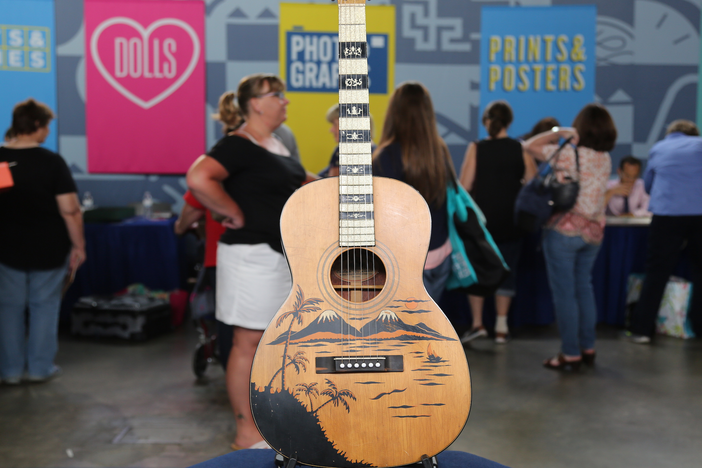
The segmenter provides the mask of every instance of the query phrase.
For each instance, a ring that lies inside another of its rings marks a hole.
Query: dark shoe
[[[49,375],[42,377],[28,376],[27,381],[31,383],[42,383],[47,382],[58,377],[62,375],[63,371],[59,366],[54,366]]]
[[[483,326],[474,328],[466,332],[461,336],[460,340],[463,345],[471,341],[481,337],[485,337],[488,335],[486,329]]]
[[[596,354],[595,352],[589,353],[582,352],[581,355],[582,363],[586,365],[586,366],[593,367],[595,363]]]
[[[573,361],[567,361],[562,353],[560,353],[554,358],[550,358],[544,361],[543,366],[548,369],[555,370],[563,372],[575,372],[579,370],[581,363],[581,359]],[[558,360],[558,364],[553,364],[552,361],[554,359]]]
[[[638,344],[646,345],[651,343],[651,338],[648,336],[635,334],[629,331],[624,331],[620,336],[622,339],[631,343]]]

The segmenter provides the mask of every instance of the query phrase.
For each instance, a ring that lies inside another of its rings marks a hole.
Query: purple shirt
[[[650,197],[646,192],[643,179],[638,178],[635,182],[628,198],[629,212],[635,216],[652,216],[648,209]],[[609,216],[619,216],[625,214],[625,197],[618,195],[613,195],[606,208],[606,214]],[[607,189],[610,189],[620,184],[620,179],[609,180],[607,184]]]

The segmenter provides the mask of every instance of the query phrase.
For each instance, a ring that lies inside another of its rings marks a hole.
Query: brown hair
[[[545,117],[537,122],[529,133],[525,135],[521,138],[525,141],[534,136],[544,132],[560,125],[559,121],[553,117]]]
[[[406,182],[418,190],[428,203],[440,206],[445,200],[447,186],[456,178],[448,147],[438,133],[433,105],[429,92],[420,82],[405,82],[398,86],[391,97],[379,145],[373,157],[378,157],[382,149],[394,142],[400,143],[402,151],[402,161]]]
[[[674,121],[668,126],[666,131],[666,135],[677,132],[683,133],[690,136],[699,136],[700,134],[699,130],[695,123],[691,121],[682,119],[679,119]]]
[[[13,109],[11,130],[14,136],[31,134],[42,128],[47,126],[54,117],[54,114],[48,106],[31,98],[19,103]]]
[[[609,151],[614,148],[617,137],[617,130],[614,122],[610,114],[605,107],[600,104],[592,103],[585,106],[578,114],[573,122],[573,127],[577,130],[579,138],[578,146],[590,148],[596,151]]]
[[[487,128],[489,134],[493,139],[499,134],[501,130],[509,127],[513,120],[513,113],[511,107],[505,100],[491,101],[486,107],[483,113],[482,120],[483,125],[486,125],[488,119],[490,121],[489,128]]]
[[[266,83],[270,92],[285,91],[285,86],[282,80],[277,76],[273,74],[255,74],[244,77],[240,82],[236,93],[229,91],[220,96],[219,103],[218,113],[212,114],[212,118],[222,122],[224,131],[232,130],[237,128],[245,121],[249,111],[249,102],[251,99],[259,96]]]

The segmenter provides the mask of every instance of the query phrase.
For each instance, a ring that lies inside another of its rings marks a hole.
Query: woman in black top
[[[61,296],[65,275],[71,276],[86,259],[82,217],[75,184],[65,162],[60,155],[39,146],[48,137],[48,126],[53,117],[52,111],[45,105],[31,99],[14,106],[11,139],[0,148],[0,161],[9,163],[15,186],[0,194],[0,377],[5,384],[18,384],[25,370],[29,381],[44,381],[59,374],[60,370],[53,362],[58,347],[57,338]],[[25,308],[29,309],[28,328],[25,324]]]
[[[234,326],[233,341],[226,374],[228,391],[236,419],[237,429],[233,449],[265,446],[252,418],[249,400],[250,370],[257,345],[268,323],[285,300],[291,288],[290,273],[282,252],[279,222],[283,207],[290,195],[305,181],[306,173],[273,132],[286,118],[286,108],[289,101],[284,97],[284,83],[276,75],[259,74],[246,77],[240,82],[236,95],[232,93],[220,105],[220,118],[233,130],[193,164],[187,175],[188,186],[197,199],[210,210],[224,217],[223,225],[227,228],[218,245],[217,258],[216,315],[218,320]]]
[[[407,82],[400,85],[392,95],[386,117],[380,143],[373,156],[373,167],[374,175],[392,178],[403,181],[414,187],[424,198],[430,209],[432,224],[430,243],[423,277],[426,290],[435,302],[439,301],[451,270],[451,246],[448,236],[448,220],[446,202],[447,185],[454,183],[455,175],[448,147],[438,133],[433,106],[429,92],[420,82]]]
[[[495,241],[511,271],[509,276],[497,291],[495,299],[497,313],[495,335],[497,343],[505,343],[508,339],[507,315],[515,289],[515,269],[521,249],[521,233],[513,223],[514,206],[517,195],[525,180],[529,180],[536,173],[536,166],[533,160],[523,152],[520,142],[508,137],[507,130],[513,119],[511,107],[504,101],[495,101],[487,105],[483,115],[483,125],[487,128],[489,136],[485,139],[469,145],[461,170],[460,181],[463,186],[471,195],[486,217],[486,226]],[[472,328],[460,338],[465,343],[479,337],[488,336],[482,322],[482,313],[484,298],[479,296],[468,296],[473,318]]]

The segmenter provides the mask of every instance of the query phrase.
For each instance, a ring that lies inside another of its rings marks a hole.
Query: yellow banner
[[[327,166],[336,143],[326,119],[327,110],[338,101],[338,7],[336,3],[327,5],[282,3],[280,7],[279,42],[280,75],[286,83],[287,88],[286,95],[289,99],[287,123],[295,133],[303,163],[306,169],[312,172],[318,172]],[[370,111],[375,124],[374,139],[377,143],[380,135],[390,95],[394,88],[395,43],[395,6],[367,6],[366,11],[369,73]]]

